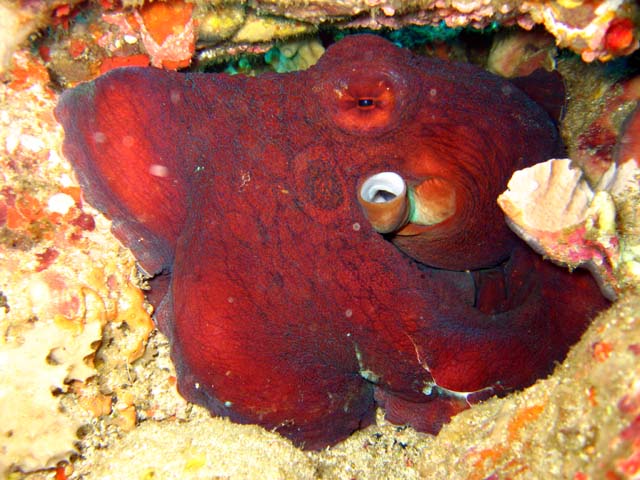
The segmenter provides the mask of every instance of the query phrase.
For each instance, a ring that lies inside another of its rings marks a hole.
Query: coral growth
[[[631,53],[638,48],[637,22],[638,6],[633,2],[618,0],[578,1],[489,1],[467,0],[435,2],[431,0],[412,2],[352,0],[308,3],[288,0],[273,0],[246,4],[238,0],[227,2],[187,2],[183,0],[118,2],[109,1],[80,3],[76,0],[53,2],[31,2],[23,4],[0,3],[0,71],[7,69],[11,53],[41,28],[48,27],[56,34],[44,36],[39,42],[41,53],[62,83],[74,83],[92,78],[99,73],[120,65],[143,64],[145,55],[153,66],[174,69],[189,66],[196,50],[198,60],[222,60],[239,53],[264,53],[278,41],[296,41],[302,36],[312,36],[322,29],[334,30],[360,28],[378,29],[429,28],[428,39],[436,31],[440,40],[453,38],[464,27],[490,30],[500,26],[519,26],[528,31],[539,24],[553,36],[557,45],[580,53],[584,61],[605,60]]]
[[[147,64],[168,69],[187,67],[190,63],[195,49],[195,23],[192,17],[193,4],[177,0],[170,2],[159,2],[149,3],[130,12],[125,10],[104,12],[101,20],[117,29],[105,29],[98,42],[112,54],[102,59],[101,72],[125,64],[143,65]]]
[[[3,328],[3,341],[0,345],[0,423],[3,448],[0,454],[0,475],[7,473],[10,467],[18,466],[25,471],[55,465],[59,460],[66,459],[75,449],[76,431],[83,421],[60,413],[59,399],[54,396],[54,391],[65,391],[68,386],[64,383],[74,380],[84,381],[96,372],[83,361],[95,352],[95,344],[100,341],[102,327],[100,311],[95,304],[87,309],[88,318],[68,320],[61,316],[59,321],[36,319],[31,326],[27,323]],[[30,291],[32,299],[46,303],[49,286],[45,279],[30,278],[16,287]],[[9,302],[15,301],[15,292],[9,290]]]
[[[138,24],[141,40],[151,60],[153,66],[169,69],[175,69],[188,66],[195,49],[195,40],[194,21],[192,17],[193,4],[184,2],[180,0],[175,0],[171,2],[161,2],[147,3],[133,14]]]
[[[638,40],[635,26],[632,17],[637,14],[637,6],[630,2],[618,0],[579,1],[565,1],[558,0],[546,2],[526,2],[531,7],[528,11],[530,21],[536,24],[543,24],[546,30],[552,34],[560,47],[569,48],[580,54],[584,61],[589,62],[597,59],[606,61],[615,56],[627,54],[638,48]],[[519,21],[521,25],[526,27],[526,23]]]
[[[589,269],[597,278],[604,294],[614,300],[622,291],[640,286],[640,244],[637,239],[627,235],[624,240],[618,232],[632,230],[632,225],[621,225],[617,223],[622,217],[615,212],[625,209],[627,204],[637,205],[640,195],[640,171],[635,160],[612,166],[594,189],[590,187],[579,167],[572,166],[569,159],[554,159],[514,173],[509,183],[507,191],[498,198],[498,202],[504,211],[512,228],[539,253],[562,265],[574,269],[581,266]]]
[[[61,132],[50,114],[56,96],[47,88],[48,77],[41,64],[28,55],[23,54],[14,58],[15,71],[20,72],[11,83],[0,85],[0,285],[2,304],[0,311],[0,422],[3,447],[0,451],[0,476],[13,469],[29,470],[53,465],[74,451],[77,440],[76,430],[88,420],[82,414],[71,416],[61,413],[61,402],[68,392],[78,392],[89,378],[97,374],[95,364],[106,326],[126,323],[128,333],[120,344],[119,354],[125,363],[139,358],[153,326],[139,289],[132,286],[134,267],[132,257],[122,256],[119,245],[104,241],[110,224],[84,203],[69,166],[58,154]],[[104,413],[110,409],[102,397],[103,408],[96,408],[101,398],[97,393],[87,401],[85,412]]]
[[[319,41],[313,41],[294,42],[272,48],[265,55],[265,62],[273,67],[275,71],[280,73],[303,70],[315,64],[324,52],[324,48]]]
[[[550,71],[555,70],[555,59],[557,52],[553,37],[544,31],[537,30],[532,32],[520,31],[502,33],[495,38],[488,56],[486,68],[491,71],[507,78],[529,75],[540,68]]]
[[[628,119],[640,100],[640,75],[629,79],[623,78],[612,83],[606,88],[601,88],[596,90],[593,97],[587,100],[594,105],[601,105],[594,119],[584,125],[570,151],[571,158],[584,169],[588,179],[593,183],[597,183],[598,179],[609,169],[614,157],[618,143],[619,137],[626,119]]]

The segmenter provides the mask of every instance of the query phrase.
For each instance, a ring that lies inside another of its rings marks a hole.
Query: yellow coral
[[[561,7],[571,9],[579,7],[584,3],[582,0],[557,0],[557,2]]]
[[[216,41],[226,39],[232,36],[242,25],[245,19],[244,8],[235,6],[225,7],[226,8],[215,9],[207,12],[200,18],[199,31],[199,39],[203,41]]]
[[[121,288],[121,294],[118,300],[118,312],[115,320],[117,323],[124,322],[130,327],[130,342],[127,349],[127,360],[130,363],[141,357],[144,352],[147,340],[154,327],[153,321],[144,306],[145,302],[144,296],[141,290],[127,281]]]
[[[257,43],[270,41],[276,39],[280,39],[302,34],[314,32],[316,28],[309,24],[297,21],[282,18],[266,16],[258,16],[254,14],[249,14],[244,24],[233,37],[233,41],[239,43]]]

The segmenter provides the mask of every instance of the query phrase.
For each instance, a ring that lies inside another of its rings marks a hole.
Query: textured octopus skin
[[[314,449],[332,445],[372,422],[376,405],[383,406],[389,419],[433,434],[457,412],[488,395],[523,388],[551,371],[596,313],[607,305],[590,276],[577,272],[571,274],[536,257],[509,231],[495,201],[513,171],[553,157],[563,150],[554,123],[542,109],[511,83],[472,66],[419,57],[372,35],[356,35],[332,45],[314,68],[290,74],[265,74],[257,78],[211,74],[166,72],[150,68],[119,69],[63,93],[55,113],[65,130],[64,152],[73,164],[88,200],[113,220],[113,233],[133,252],[144,270],[157,276],[151,285],[158,326],[170,339],[180,392],[188,399],[237,422],[258,424],[281,433],[302,447]],[[455,213],[439,224],[419,227],[416,236],[380,235],[371,228],[356,199],[361,179],[380,171],[397,171],[408,183],[441,178],[455,191]]]

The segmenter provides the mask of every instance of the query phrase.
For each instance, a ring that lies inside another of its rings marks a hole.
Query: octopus
[[[513,172],[564,152],[553,117],[531,97],[542,97],[541,91],[525,94],[527,81],[508,81],[473,66],[421,57],[373,35],[353,35],[333,44],[315,66],[305,71],[255,77],[170,72],[152,68],[121,68],[63,93],[54,114],[65,129],[64,153],[73,165],[88,200],[111,219],[113,233],[134,253],[142,269],[152,277],[150,295],[159,329],[168,336],[182,396],[236,422],[257,424],[280,433],[304,449],[319,449],[338,442],[375,421],[376,407],[383,407],[389,421],[434,434],[457,413],[486,398],[523,388],[550,373],[597,313],[608,305],[592,278],[581,270],[571,273],[540,258],[510,231],[495,201]]]

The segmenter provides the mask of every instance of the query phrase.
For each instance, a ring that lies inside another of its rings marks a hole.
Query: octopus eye
[[[407,96],[405,82],[393,72],[352,70],[344,76],[338,78],[329,91],[325,90],[329,95],[324,102],[332,120],[340,129],[349,133],[363,135],[378,135],[397,127],[403,117],[403,111],[406,107],[404,100]]]
[[[358,107],[362,109],[368,109],[372,107],[374,107],[374,99],[370,98],[360,98],[357,103]]]

